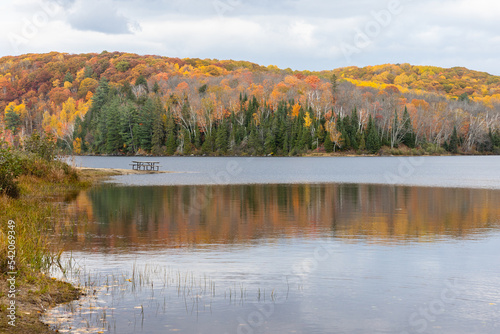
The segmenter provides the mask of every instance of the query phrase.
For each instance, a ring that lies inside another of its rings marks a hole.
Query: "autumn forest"
[[[100,54],[81,54],[49,53],[0,58],[0,142],[19,147],[34,131],[52,137],[62,152],[69,154],[154,155],[294,155],[338,152],[392,154],[500,153],[500,77],[457,67],[449,69],[405,64],[391,64],[361,68],[351,67],[319,72],[296,71],[242,61],[206,59],[184,59],[149,56],[104,51]]]

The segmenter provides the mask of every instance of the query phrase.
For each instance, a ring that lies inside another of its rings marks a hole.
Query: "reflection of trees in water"
[[[74,211],[86,211],[91,223],[79,227],[79,235],[109,236],[105,240],[111,245],[113,239],[122,235],[124,244],[163,244],[167,246],[198,244],[249,242],[265,237],[331,235],[344,238],[367,238],[381,242],[404,239],[427,241],[445,236],[452,237],[466,237],[484,228],[498,227],[500,216],[500,191],[473,189],[454,189],[345,184],[337,185],[248,185],[214,186],[128,187],[108,186],[80,194],[70,207]]]

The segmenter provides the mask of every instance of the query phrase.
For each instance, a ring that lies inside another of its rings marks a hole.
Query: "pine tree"
[[[326,152],[328,153],[332,153],[334,149],[334,144],[331,139],[329,134],[328,133],[325,137],[324,146]]]
[[[288,133],[285,133],[284,135],[284,139],[282,148],[283,150],[283,154],[287,155],[290,151],[290,141],[289,137],[290,137]]]
[[[224,120],[222,120],[218,127],[217,131],[216,140],[216,147],[219,153],[223,155],[227,153],[229,145],[228,142],[228,133],[227,122]]]
[[[458,153],[458,148],[459,140],[456,127],[455,125],[448,147],[448,151],[455,154]]]
[[[359,145],[359,149],[361,150],[365,150],[366,148],[366,144],[365,137],[364,133],[361,133],[360,138]]]
[[[265,143],[264,144],[265,148],[265,152],[267,155],[274,154],[275,154],[276,150],[276,142],[274,134],[273,135],[272,131],[268,131],[266,137]]]
[[[370,153],[374,153],[378,152],[381,146],[380,141],[379,134],[371,115],[370,114],[366,132],[366,150],[370,152]]]
[[[138,135],[138,131],[139,127],[138,122],[138,112],[135,106],[128,102],[120,107],[120,126],[121,132],[120,132],[124,146],[124,152],[127,153],[135,154],[139,148]]]
[[[155,81],[154,85],[153,86],[153,91],[156,95],[157,94],[160,92],[160,87],[158,83],[158,82]]]
[[[185,155],[189,155],[192,153],[193,145],[191,142],[191,135],[188,129],[183,129],[182,134],[184,142],[183,141],[182,153]]]
[[[250,150],[250,151],[257,155],[261,154],[262,148],[262,144],[256,129],[255,127],[252,127],[249,137],[248,145]]]
[[[201,147],[202,152],[205,154],[209,154],[213,152],[214,150],[214,146],[215,142],[214,137],[213,135],[209,133],[205,133],[205,135],[203,143]]]
[[[106,153],[110,154],[114,154],[119,152],[123,147],[123,142],[120,129],[119,101],[118,95],[116,96],[103,108],[103,112],[105,115],[106,123]]]
[[[155,155],[161,155],[162,153],[162,149],[165,143],[165,127],[164,122],[161,115],[157,114],[155,118],[155,122],[153,124],[152,145],[152,153]]]
[[[403,130],[404,134],[402,142],[407,146],[411,148],[415,147],[416,136],[414,132],[412,124],[411,119],[406,106],[403,115]]]
[[[197,124],[196,123],[193,135],[194,136],[193,141],[193,143],[196,149],[200,149],[202,144],[201,141],[201,135],[200,130]]]
[[[172,116],[173,115],[169,115],[167,123],[167,130],[166,151],[167,155],[174,155],[177,149],[177,138],[176,125]]]
[[[139,109],[139,134],[138,132],[140,146],[144,151],[150,152],[152,147],[153,121],[154,117],[154,104],[152,100],[148,98],[145,103],[143,107]]]

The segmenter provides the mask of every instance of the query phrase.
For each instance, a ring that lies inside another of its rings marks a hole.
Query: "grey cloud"
[[[107,0],[105,1],[80,1],[73,4],[68,12],[67,21],[74,29],[85,31],[91,31],[100,32],[108,34],[130,34],[141,30],[139,23],[126,17],[118,11],[119,6],[111,1]]]

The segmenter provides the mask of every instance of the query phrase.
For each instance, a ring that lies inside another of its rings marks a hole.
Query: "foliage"
[[[464,152],[495,152],[495,134],[500,128],[500,78],[485,73],[459,68],[446,69],[428,66],[412,66],[407,64],[372,66],[362,68],[352,67],[320,72],[281,70],[274,66],[265,67],[247,62],[209,59],[183,59],[110,52],[74,55],[53,52],[0,58],[0,121],[0,138],[15,146],[20,146],[33,132],[50,133],[60,149],[77,154],[220,154],[264,154],[293,155],[323,149],[327,151],[348,150],[377,153],[384,144],[396,150],[400,144],[417,149],[429,143],[448,149],[455,127],[458,149]]]
[[[0,194],[5,194],[8,196],[15,198],[19,196],[19,189],[17,184],[16,179],[21,173],[21,166],[18,157],[14,154],[10,148],[4,148],[5,145],[0,145]]]
[[[36,131],[24,142],[24,150],[34,154],[49,162],[55,160],[57,153],[57,149],[55,139],[53,135],[49,133],[42,136],[41,134]]]

